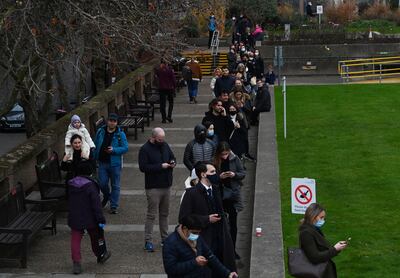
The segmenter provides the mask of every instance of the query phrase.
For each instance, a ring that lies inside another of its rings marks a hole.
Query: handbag
[[[323,277],[323,275],[327,267],[328,262],[318,263],[320,264],[315,264],[311,263],[307,257],[302,249],[295,247],[288,247],[288,266],[289,274],[295,277],[304,278],[319,278]]]

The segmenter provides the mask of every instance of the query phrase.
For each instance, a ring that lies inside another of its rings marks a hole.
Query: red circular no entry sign
[[[311,202],[312,198],[312,192],[310,188],[308,186],[304,185],[298,185],[295,190],[295,197],[297,201],[301,204],[305,205]]]

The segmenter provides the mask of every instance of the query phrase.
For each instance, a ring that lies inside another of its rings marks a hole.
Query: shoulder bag
[[[320,264],[315,264],[311,263],[307,257],[302,249],[295,247],[288,247],[288,266],[289,274],[295,277],[304,278],[319,278],[323,277],[323,275],[327,267],[328,262],[318,263]]]

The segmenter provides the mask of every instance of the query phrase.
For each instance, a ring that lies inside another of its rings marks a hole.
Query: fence
[[[396,56],[392,57],[383,57],[360,59],[346,60],[338,62],[338,72],[344,82],[348,82],[355,79],[379,79],[380,82],[383,78],[400,76],[400,56]]]

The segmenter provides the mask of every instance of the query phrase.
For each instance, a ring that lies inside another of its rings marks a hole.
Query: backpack
[[[186,65],[182,68],[182,76],[185,81],[191,81],[192,79],[192,71],[190,67]]]

